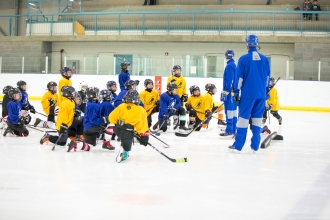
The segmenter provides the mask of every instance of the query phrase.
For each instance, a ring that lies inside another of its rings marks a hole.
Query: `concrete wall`
[[[330,94],[329,92],[330,82],[295,81],[289,80],[280,80],[276,85],[277,91],[278,89],[279,100],[281,108],[309,110],[325,110],[330,111]],[[15,86],[18,80],[23,80],[27,82],[28,86],[28,94],[31,96],[36,96],[40,97],[45,93],[47,82],[52,81],[59,82],[61,77],[60,74],[52,75],[54,74],[0,74],[0,89],[7,85]],[[105,89],[107,81],[112,80],[118,81],[118,76],[75,75],[72,77],[73,85],[78,91],[79,87],[79,83],[83,81],[87,82],[89,86],[96,86],[100,89]],[[214,97],[215,102],[220,102],[220,94],[222,87],[222,78],[186,78],[188,88],[192,85],[197,85],[201,88],[201,92],[205,93],[204,88],[207,83],[214,83],[218,89],[218,93]],[[140,80],[140,84],[137,90],[141,91],[144,89],[143,84],[144,80],[147,78],[154,80],[154,77],[133,76],[132,79],[136,80]],[[162,77],[162,84],[163,92],[165,91],[166,85],[167,77]],[[309,92],[311,91],[316,91],[320,95],[315,96],[315,92]]]

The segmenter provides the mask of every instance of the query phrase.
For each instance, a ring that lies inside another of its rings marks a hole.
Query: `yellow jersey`
[[[160,98],[159,93],[154,89],[150,92],[146,90],[143,90],[140,94],[140,99],[143,104],[148,116],[151,114],[153,108],[155,107],[156,103]]]
[[[169,84],[174,78],[175,80],[175,82],[174,82],[177,86],[178,87],[177,94],[180,98],[181,98],[183,94],[187,94],[186,89],[186,82],[185,78],[181,75],[180,77],[177,77],[173,75],[173,76],[168,77],[167,84]]]
[[[271,110],[274,111],[278,111],[279,109],[279,104],[277,92],[276,88],[273,87],[270,91],[269,93],[270,97],[267,101],[267,107],[270,103],[272,106]]]
[[[59,96],[59,104],[61,103],[63,99],[61,89],[65,86],[72,86],[72,82],[71,79],[67,79],[63,77],[59,82],[58,90]]]
[[[58,97],[57,93],[53,94],[52,92],[48,91],[47,91],[42,98],[41,105],[42,103],[43,111],[47,114],[45,115],[49,115],[50,111],[50,105],[49,100],[52,99],[54,100],[55,104],[55,106],[58,106]]]
[[[57,130],[60,130],[60,127],[62,123],[66,124],[69,128],[71,126],[74,118],[75,106],[75,102],[65,97],[63,97],[63,99],[59,106],[59,113],[57,118],[56,127]]]
[[[198,111],[197,113],[197,117],[201,120],[204,120],[205,118],[205,97],[202,95],[197,96],[199,97],[191,96],[189,97],[187,103],[189,103],[192,107],[192,109]],[[199,113],[200,112],[202,113]]]

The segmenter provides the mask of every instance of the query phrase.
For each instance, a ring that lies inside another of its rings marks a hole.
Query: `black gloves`
[[[55,104],[55,102],[53,98],[52,98],[48,100],[50,105],[50,106],[54,106]]]
[[[210,110],[206,110],[205,113],[206,117],[208,118],[212,116],[212,112]]]
[[[182,102],[187,102],[188,98],[188,95],[187,94],[183,94],[181,98]]]
[[[32,105],[29,109],[31,113],[35,114],[36,112],[35,108],[34,108]]]
[[[147,146],[149,139],[149,133],[147,132],[141,134],[139,134],[141,135],[137,138],[141,145]]]
[[[62,123],[62,126],[61,124],[59,134],[62,135],[67,135],[68,133],[68,126],[66,124]]]
[[[23,127],[25,123],[25,118],[22,116],[20,116],[18,120],[18,125],[19,127]]]
[[[190,111],[192,107],[191,104],[187,103],[185,105],[187,111]]]

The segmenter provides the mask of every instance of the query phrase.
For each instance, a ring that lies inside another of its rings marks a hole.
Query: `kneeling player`
[[[152,123],[152,115],[157,112],[159,112],[159,94],[154,88],[153,90],[154,85],[152,80],[150,79],[146,79],[144,83],[144,85],[146,89],[141,92],[140,95],[140,99],[144,106],[145,111],[146,110],[148,118],[148,127],[150,127]]]
[[[190,91],[191,95],[188,99],[186,104],[185,105],[188,112],[189,110],[189,122],[188,129],[192,129],[196,128],[196,131],[200,130],[202,126],[199,126],[197,129],[196,127],[205,119],[205,114],[210,114],[209,109],[208,111],[207,109],[205,113],[205,99],[204,96],[200,94],[200,89],[198,86],[194,85],[190,87]]]
[[[80,108],[81,107],[82,99],[80,95],[80,93],[76,93],[76,96],[74,100],[75,104],[75,108],[74,119],[71,126],[69,127],[68,134],[70,139],[76,141],[84,141],[83,130],[84,129],[83,125],[83,121],[84,117],[82,116],[82,112]]]
[[[9,90],[13,88],[13,87],[8,85],[3,88],[3,93],[4,95],[2,103],[2,118],[0,120],[0,129],[4,129],[6,126],[7,119],[8,115],[8,112],[7,105],[11,99],[10,99],[8,94]]]
[[[8,91],[8,95],[11,100],[9,101],[7,105],[8,113],[7,124],[8,126],[3,135],[4,136],[14,136],[14,134],[18,136],[28,136],[29,132],[24,125],[25,125],[26,115],[25,117],[21,115],[20,116],[21,111],[21,107],[20,103],[21,99],[21,94],[20,90],[16,88],[13,88]]]
[[[148,130],[147,115],[145,110],[139,105],[140,101],[138,91],[132,90],[127,92],[123,99],[123,103],[116,108],[109,116],[109,120],[111,124],[115,124],[114,130],[117,135],[121,141],[121,146],[122,146],[116,159],[118,163],[125,160],[129,157],[129,151],[131,151],[134,135],[134,129],[137,134],[139,143],[145,146],[148,144],[149,136]]]
[[[270,112],[278,121],[280,126],[282,123],[282,118],[278,113],[279,108],[279,104],[277,92],[276,88],[274,86],[275,80],[272,76],[270,79],[270,86],[269,97],[271,97],[267,100],[266,107],[266,108],[263,115],[263,123],[265,123],[267,119],[267,111],[271,110],[270,111]]]

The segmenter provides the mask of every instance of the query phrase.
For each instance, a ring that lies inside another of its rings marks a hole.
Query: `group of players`
[[[114,80],[106,83],[107,88],[101,91],[96,87],[88,87],[86,83],[81,83],[81,91],[77,92],[72,86],[72,73],[70,68],[65,67],[60,70],[62,77],[58,84],[52,81],[47,84],[47,91],[44,95],[41,102],[44,111],[48,120],[44,121],[36,117],[32,123],[34,127],[53,128],[55,121],[58,135],[45,132],[39,144],[49,142],[63,146],[68,145],[68,152],[75,150],[89,151],[97,145],[97,140],[103,140],[102,149],[112,150],[116,148],[109,142],[118,136],[117,140],[121,141],[121,148],[116,158],[117,162],[128,159],[134,137],[144,146],[148,145],[149,137],[149,132],[165,132],[171,123],[170,117],[173,117],[173,128],[182,133],[186,133],[192,130],[198,131],[202,128],[207,128],[214,113],[218,112],[218,125],[227,127],[219,136],[235,136],[235,143],[228,148],[240,152],[245,142],[247,129],[249,121],[253,135],[251,146],[252,150],[257,151],[260,143],[260,134],[262,122],[266,121],[268,109],[282,124],[282,119],[278,112],[278,100],[273,78],[269,79],[270,73],[268,59],[257,51],[258,39],[255,35],[249,35],[246,42],[249,52],[240,58],[237,68],[234,59],[234,51],[228,49],[225,54],[227,65],[224,72],[223,87],[221,94],[221,101],[225,104],[218,106],[214,105],[212,96],[217,92],[216,86],[211,83],[205,85],[206,94],[202,95],[199,87],[194,85],[189,88],[190,96],[188,97],[185,78],[181,74],[181,67],[177,65],[173,66],[172,74],[168,78],[166,91],[160,95],[154,88],[154,82],[150,79],[146,79],[144,83],[145,89],[140,94],[136,91],[139,81],[130,79],[130,62],[122,62],[119,77],[120,92],[117,96],[117,84]],[[28,136],[29,132],[26,127],[31,121],[30,113],[38,113],[30,103],[26,91],[26,81],[17,81],[17,89],[7,85],[2,92],[5,94],[2,105],[2,122],[6,126],[3,136]],[[158,112],[158,121],[152,126],[152,116]],[[188,111],[189,121],[186,127],[186,115]],[[223,109],[226,114],[226,123],[223,119]],[[239,105],[239,118],[237,121],[237,109]]]

